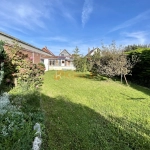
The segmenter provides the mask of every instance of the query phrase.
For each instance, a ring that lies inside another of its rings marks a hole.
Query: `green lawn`
[[[44,110],[46,118],[45,122],[46,128],[46,136],[43,142],[43,149],[46,150],[131,150],[150,150],[150,90],[137,86],[133,85],[129,87],[113,81],[109,80],[103,80],[99,81],[92,78],[90,79],[88,75],[86,76],[81,75],[81,74],[75,77],[67,75],[67,74],[58,80],[54,79],[56,71],[47,71],[44,77],[44,84],[42,88],[42,109]]]

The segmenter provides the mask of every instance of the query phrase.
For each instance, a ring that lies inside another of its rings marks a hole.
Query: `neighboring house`
[[[28,54],[28,57],[32,59],[33,63],[37,64],[41,62],[45,64],[46,71],[49,70],[63,70],[63,69],[67,70],[67,69],[71,70],[75,70],[75,67],[73,65],[73,59],[72,55],[67,52],[67,50],[63,50],[59,55],[60,56],[56,56],[49,50],[48,50],[46,46],[42,49],[36,47],[23,41],[0,31],[0,40],[4,41],[5,43],[4,48],[7,53],[9,53],[9,48],[12,47],[13,43],[13,41],[15,41],[22,47],[22,51],[24,54]]]
[[[64,48],[64,50],[60,52],[59,56],[57,56],[53,55],[50,59],[49,57],[49,70],[75,70],[75,68],[73,64],[73,58],[71,54],[66,50]]]
[[[42,50],[44,49],[41,50],[41,49],[34,46],[14,37],[2,32],[0,32],[0,40],[4,41],[5,43],[4,47],[5,51],[9,53],[9,48],[12,47],[13,43],[13,41],[17,41],[20,46],[22,47],[22,51],[24,54],[28,54],[28,58],[29,57],[32,59],[33,63],[37,64],[41,62],[45,63],[44,62],[44,60],[51,57],[53,55],[47,51]],[[47,71],[48,69],[48,65],[45,65],[46,69]]]
[[[97,53],[98,48],[93,48],[93,50],[88,49],[88,54],[85,56],[93,56],[96,51]]]

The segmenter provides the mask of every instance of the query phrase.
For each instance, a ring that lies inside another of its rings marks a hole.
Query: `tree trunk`
[[[124,78],[126,82],[127,85],[129,86],[129,85],[126,78],[125,74],[124,73]]]
[[[121,84],[122,82],[122,68],[121,70]]]

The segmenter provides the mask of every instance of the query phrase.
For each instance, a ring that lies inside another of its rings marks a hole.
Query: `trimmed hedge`
[[[132,75],[131,80],[137,83],[138,84],[148,87],[150,87],[150,48],[139,48],[139,49],[132,51],[128,52],[129,56],[130,59],[132,56],[133,55],[139,56],[138,57],[139,60],[133,68],[132,71]]]

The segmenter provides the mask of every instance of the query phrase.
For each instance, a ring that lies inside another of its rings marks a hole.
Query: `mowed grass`
[[[75,73],[79,76],[74,77],[67,74],[71,74],[74,72],[65,72],[66,74],[62,78],[58,80],[54,79],[56,71],[47,71],[44,77],[44,84],[42,88],[42,107],[46,117],[45,123],[46,129],[46,136],[43,142],[43,149],[46,150],[150,150],[150,90],[139,86],[133,85],[129,87],[125,85],[120,84],[119,82],[115,82],[111,80],[103,80],[99,81],[92,78],[90,80],[89,76],[82,73]]]

